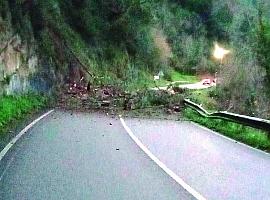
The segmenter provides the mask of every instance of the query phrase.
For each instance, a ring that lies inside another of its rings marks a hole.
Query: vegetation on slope
[[[19,120],[23,118],[28,114],[32,113],[40,109],[45,107],[48,103],[48,98],[44,96],[33,94],[26,94],[28,95],[16,96],[6,96],[0,97],[0,136],[5,133],[6,133],[6,129],[11,127],[11,124],[15,122],[13,121]]]
[[[147,80],[148,78],[144,77],[144,73],[153,75],[163,70],[165,74],[172,68],[184,71],[189,73],[194,72],[203,57],[207,57],[207,53],[203,50],[207,42],[204,37],[203,25],[197,16],[186,10],[181,8],[177,3],[164,1],[151,1],[143,2],[138,0],[126,1],[115,1],[109,0],[105,1],[83,0],[79,1],[55,0],[44,1],[38,0],[25,1],[9,0],[1,5],[3,18],[10,18],[16,31],[26,39],[27,41],[32,34],[38,43],[41,56],[49,59],[43,59],[54,67],[54,62],[62,72],[74,62],[74,56],[71,56],[71,51],[84,63],[95,76],[98,76],[97,81],[104,83],[116,83],[120,81],[128,83],[141,78]],[[10,16],[6,14],[6,10],[10,10],[11,14]],[[200,39],[196,42],[198,35]],[[191,21],[193,26],[189,26]]]
[[[20,34],[28,42],[33,36],[38,45],[41,60],[48,66],[56,68],[60,74],[69,74],[69,70],[78,65],[83,65],[93,76],[87,78],[94,84],[114,84],[131,90],[139,88],[145,83],[149,82],[159,71],[163,71],[166,77],[170,77],[170,71],[175,70],[187,74],[205,73],[217,73],[222,81],[217,90],[215,96],[220,108],[227,109],[239,113],[256,115],[262,117],[269,117],[269,66],[270,48],[269,3],[265,0],[247,0],[231,1],[217,0],[213,1],[207,0],[152,0],[148,1],[134,0],[107,0],[103,1],[87,0],[7,0],[0,3],[1,18],[5,20],[11,20],[14,30]],[[221,64],[211,57],[213,42],[219,42],[232,52]]]

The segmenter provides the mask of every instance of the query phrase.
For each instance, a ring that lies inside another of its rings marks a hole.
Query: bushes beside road
[[[45,96],[34,94],[26,94],[28,95],[16,96],[4,96],[0,97],[0,135],[4,134],[5,130],[9,127],[10,127],[10,124],[16,120],[17,120],[21,119],[25,117],[25,115],[29,114],[45,107],[48,103],[48,98]]]

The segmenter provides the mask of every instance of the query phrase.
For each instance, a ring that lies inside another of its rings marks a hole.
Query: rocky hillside
[[[3,94],[26,93],[30,91],[37,91],[44,92],[48,91],[53,87],[52,82],[55,76],[53,70],[42,65],[39,60],[34,39],[33,37],[31,42],[27,42],[22,41],[22,39],[12,28],[9,21],[4,21],[0,18],[0,81],[0,95]]]
[[[107,0],[101,1],[85,0],[3,0],[0,3],[0,69],[1,93],[25,92],[30,90],[47,91],[66,82],[77,82],[83,79],[95,85],[117,85],[126,90],[133,91],[146,86],[155,75],[162,71],[166,80],[171,80],[173,70],[183,73],[194,74],[213,74],[217,71],[222,83],[211,95],[220,103],[220,109],[253,115],[263,114],[265,117],[270,111],[269,107],[270,69],[270,34],[269,11],[270,3],[266,0],[241,0],[237,1],[227,0],[183,0],[151,0],[147,1],[135,0]],[[213,58],[212,54],[214,41],[232,52],[221,62]]]

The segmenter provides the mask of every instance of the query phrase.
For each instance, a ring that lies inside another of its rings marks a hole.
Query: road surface
[[[176,199],[187,200],[195,198],[185,190],[171,178],[142,151],[129,136],[123,127],[119,119],[115,119],[99,114],[68,113],[57,111],[44,119],[31,129],[15,146],[0,164],[0,199],[6,200],[57,199],[100,199],[104,200],[116,199],[171,200]],[[209,200],[270,200],[270,156],[266,154],[247,147],[221,137],[206,129],[201,128],[189,122],[180,122],[157,120],[126,119],[126,123],[132,131],[155,156],[196,191]]]
[[[129,127],[151,152],[169,168],[182,178],[186,182],[207,199],[216,200],[270,200],[270,155],[253,149],[222,137],[207,129],[197,126],[190,122],[179,122],[159,120],[151,120],[125,119],[126,123]]]
[[[209,84],[204,85],[203,82],[204,81],[199,82],[190,84],[182,84],[178,86],[179,88],[191,90],[201,90],[209,88],[216,86],[216,84],[212,84],[214,83],[207,85]],[[150,89],[156,91],[161,90],[166,90],[170,91],[171,89],[170,85],[166,85],[168,86],[163,86],[156,88],[158,87],[152,88]],[[170,83],[173,84],[177,82],[175,82]]]
[[[0,200],[7,200],[89,200],[136,200],[140,199],[151,200],[159,200],[194,199],[187,191],[182,188],[141,151],[128,135],[122,126],[119,119],[114,119],[98,114],[73,114],[62,112],[55,112],[40,122],[26,135],[22,138],[8,154],[5,159],[1,164],[0,181]]]

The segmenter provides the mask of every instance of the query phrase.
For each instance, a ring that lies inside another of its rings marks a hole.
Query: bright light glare
[[[213,56],[217,59],[222,60],[223,60],[224,56],[230,53],[230,51],[223,48],[218,45],[218,43],[215,43],[215,48]]]

